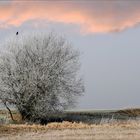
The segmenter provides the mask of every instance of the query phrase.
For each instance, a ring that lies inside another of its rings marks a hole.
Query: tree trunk
[[[5,106],[9,113],[12,120],[13,121],[15,121],[13,117],[13,115],[10,109],[7,105],[6,102],[3,102]]]

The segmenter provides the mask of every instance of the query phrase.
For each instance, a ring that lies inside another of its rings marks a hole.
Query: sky
[[[27,32],[33,32],[37,31],[42,32],[48,32],[53,31],[63,36],[73,44],[73,46],[81,52],[80,63],[81,61],[81,74],[84,80],[86,90],[84,95],[80,98],[76,109],[116,109],[125,108],[140,107],[140,38],[140,1],[136,0],[131,1],[129,0],[51,0],[53,1],[45,0],[0,0],[0,43],[4,42],[4,40],[11,36],[16,37],[16,32],[18,31],[20,36],[21,35]]]

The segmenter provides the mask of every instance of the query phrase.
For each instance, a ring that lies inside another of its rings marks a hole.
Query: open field
[[[104,123],[109,123],[113,121],[121,121],[136,120],[140,120],[140,109],[139,108],[135,109],[131,109],[115,110],[91,110],[73,111],[65,111],[65,112],[61,114],[57,114],[51,115],[50,119],[49,116],[40,124],[47,124],[49,122],[60,122],[64,121],[75,122],[79,123],[80,122],[91,124],[98,124],[106,122]],[[0,110],[0,125],[3,121],[3,123],[11,123],[10,117],[8,112],[5,110]],[[18,123],[23,123],[19,114],[16,110],[12,110],[12,113],[14,118],[17,122]]]
[[[12,122],[10,119],[8,112],[5,110],[1,110],[0,113],[0,118],[1,120],[5,120],[0,124],[0,140],[57,140],[110,140],[115,140],[113,139],[122,140],[139,140],[140,138],[140,120],[135,118],[140,117],[140,109],[125,109],[127,110],[111,111],[70,111],[66,112],[58,117],[58,118],[71,120],[71,122],[66,121],[49,123],[46,125],[29,124],[22,121],[20,116],[17,111],[12,111],[15,120],[17,120],[16,122]],[[108,116],[109,120],[104,122],[107,118]],[[128,119],[131,118],[133,119]],[[95,121],[98,120],[100,121]]]
[[[140,136],[140,122],[133,121],[135,122],[130,122],[106,124],[94,125],[96,124],[89,125],[81,123],[72,123],[68,122],[58,123],[51,123],[45,126],[37,125],[4,125],[0,127],[0,140],[115,140],[113,139],[122,140],[139,140]]]

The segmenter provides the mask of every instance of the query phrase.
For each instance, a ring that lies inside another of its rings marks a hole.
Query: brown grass
[[[49,140],[58,139],[56,140],[62,139],[66,139],[64,140],[71,139],[103,139],[101,140],[109,139],[113,140],[114,139],[119,139],[124,140],[122,139],[133,140],[139,140],[140,136],[140,122],[136,121],[132,121],[130,122],[124,122],[118,123],[120,122],[115,123],[98,125],[91,125],[80,123],[63,122],[61,123],[51,123],[47,125],[26,125],[28,124],[20,125],[4,125],[0,126],[0,140],[25,140],[23,139],[30,140],[47,140],[45,139]]]
[[[14,119],[17,123],[21,123],[22,122],[22,118],[20,114],[15,110],[12,110],[12,114]],[[0,116],[7,116],[7,119],[10,120],[11,120],[11,118],[9,112],[6,110],[0,110]]]
[[[87,128],[91,128],[95,125],[90,125],[82,123],[78,123],[66,122],[59,123],[53,122],[55,123],[50,123],[47,125],[40,125],[32,124],[34,125],[22,124],[18,125],[14,124],[8,125],[1,125],[0,128],[0,136],[7,134],[14,134],[22,132],[22,133],[25,132],[34,132],[43,131],[47,131],[51,129],[51,130],[58,129],[80,129]]]
[[[50,123],[47,125],[41,125],[31,124],[33,125],[25,124],[10,124],[0,125],[0,140],[51,140],[115,140],[113,139],[122,140],[140,140],[140,121],[127,121],[121,122],[123,121],[119,122],[115,122],[103,124],[96,125],[94,124],[75,123],[69,122],[55,123]],[[127,109],[125,110],[121,110],[117,112],[124,115],[132,115],[130,116],[140,115],[140,109]],[[15,111],[14,113],[13,111],[14,118],[20,122],[21,122],[21,116]],[[6,111],[5,110],[1,111],[0,110],[0,115],[4,115],[6,114],[8,115]]]

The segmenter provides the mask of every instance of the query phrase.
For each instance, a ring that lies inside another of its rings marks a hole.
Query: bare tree
[[[69,108],[75,105],[77,98],[84,92],[84,88],[83,83],[80,77],[78,72],[80,67],[79,60],[79,52],[73,49],[72,47],[66,40],[51,33],[52,34],[34,35],[26,36],[10,41],[3,46],[6,47],[5,51],[1,51],[0,56],[0,99],[8,108],[7,104],[11,104],[15,106],[18,110],[24,119],[30,120],[34,121],[37,118],[44,118],[51,114],[57,113]]]

